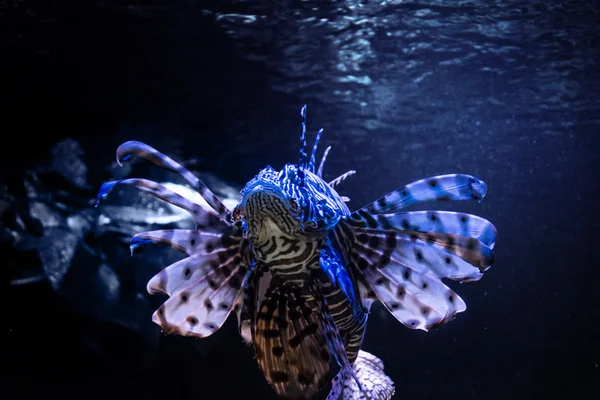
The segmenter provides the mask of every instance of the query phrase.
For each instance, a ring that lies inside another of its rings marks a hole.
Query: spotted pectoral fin
[[[399,241],[395,253],[399,258],[413,263],[424,264],[426,268],[432,271],[438,276],[460,281],[473,281],[478,280],[483,276],[483,272],[490,268],[494,261],[493,250],[478,240],[473,238],[445,233],[407,231],[397,235]]]
[[[169,157],[150,146],[144,143],[136,141],[128,141],[119,146],[116,153],[117,163],[122,166],[122,162],[134,156],[136,156],[151,162],[160,167],[168,169],[181,175],[204,199],[223,221],[230,221],[230,212],[218,197],[202,182],[192,173],[180,164]]]
[[[435,233],[385,231],[370,229],[358,230],[355,238],[355,245],[352,250],[352,258],[359,271],[367,270],[369,266],[379,268],[392,264],[403,266],[425,276],[440,280],[446,278],[462,282],[479,280],[494,261],[493,253],[491,249],[475,239],[455,235]]]
[[[326,383],[330,373],[330,349],[327,339],[318,301],[303,288],[288,283],[278,283],[269,287],[259,309],[253,340],[258,363],[266,378],[281,399],[313,399]]]
[[[240,308],[240,296],[249,268],[249,257],[246,239],[229,237],[224,241],[230,245],[225,247],[222,240],[215,236],[199,234],[200,247],[185,249],[192,255],[165,268],[148,282],[147,288],[150,294],[167,294],[170,298],[153,314],[153,320],[166,332],[189,336],[205,337],[215,332],[225,321],[231,311]],[[160,235],[154,234],[147,236],[160,237]]]
[[[454,318],[457,313],[467,310],[464,302],[458,295],[439,280],[429,276],[421,274],[392,260],[387,267],[379,269],[370,267],[363,271],[365,280],[370,288],[367,298],[380,300],[389,311],[401,322],[406,326],[413,329],[429,330]]]
[[[466,304],[455,292],[444,284],[435,272],[420,264],[418,255],[410,260],[403,258],[396,250],[397,243],[403,241],[393,240],[389,236],[386,244],[379,244],[377,248],[370,247],[369,243],[358,243],[352,254],[353,265],[357,266],[360,272],[357,273],[361,282],[359,289],[366,304],[379,299],[389,311],[401,322],[409,328],[427,330],[453,319],[456,314],[466,310]],[[474,273],[479,273],[478,269],[469,265],[469,269]],[[421,243],[424,249],[431,249],[427,243]],[[371,246],[380,238],[371,238]],[[438,263],[442,268],[445,264]],[[408,244],[414,245],[413,241]]]
[[[342,233],[347,236],[341,242],[347,241],[349,235],[353,244],[348,252],[348,256],[359,283],[359,289],[364,306],[369,309],[372,300],[380,300],[397,319],[410,328],[427,330],[451,319],[458,313],[467,309],[464,301],[442,282],[442,278],[464,281],[478,280],[493,261],[491,249],[477,239],[463,236],[444,233],[388,230],[365,227],[363,222],[348,219],[340,223],[338,234]]]
[[[150,243],[159,243],[168,245],[181,251],[188,255],[197,254],[209,254],[215,251],[222,250],[240,249],[244,240],[241,235],[232,235],[215,231],[179,229],[167,229],[152,231],[142,232],[133,236],[130,243],[130,248],[132,252],[138,247]]]
[[[392,214],[381,214],[369,215],[363,213],[364,217],[357,215],[349,221],[354,227],[363,228],[378,228],[387,230],[408,231],[439,233],[449,234],[477,239],[489,248],[493,248],[497,237],[497,231],[494,225],[486,219],[473,215],[464,213],[448,211],[413,211],[409,212],[400,212]]]
[[[407,206],[433,200],[465,200],[474,199],[481,201],[485,195],[487,190],[487,185],[481,180],[473,176],[461,174],[450,174],[426,178],[406,185],[390,193],[370,204],[355,212],[363,215],[364,213],[373,214],[393,213]]]

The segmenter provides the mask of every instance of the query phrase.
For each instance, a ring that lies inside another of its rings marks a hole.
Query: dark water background
[[[83,147],[89,187],[95,188],[113,176],[114,149],[124,140],[142,140],[240,187],[267,163],[277,168],[297,158],[300,105],[307,103],[309,132],[326,128],[322,143],[333,146],[325,172],[330,179],[351,168],[359,171],[339,189],[357,208],[406,183],[430,175],[456,172],[476,175],[488,182],[489,193],[482,204],[443,204],[436,208],[467,211],[490,219],[499,229],[495,264],[480,282],[453,286],[469,306],[455,321],[429,333],[409,330],[378,308],[371,317],[364,348],[382,358],[397,388],[395,398],[508,399],[572,398],[587,392],[596,397],[600,390],[600,320],[598,286],[598,199],[600,127],[600,9],[595,2],[487,1],[125,1],[21,1],[0,1],[1,156],[2,176],[11,178],[45,160],[51,146],[63,138],[75,138]],[[14,287],[3,272],[2,303],[8,315],[2,343],[2,399],[54,395],[69,399],[95,395],[143,398],[274,399],[249,350],[240,341],[233,318],[214,336],[201,340],[162,336],[149,319],[153,308],[135,306],[152,271],[144,271],[143,255],[134,262],[123,252],[122,265],[134,268],[140,279],[124,285],[111,322],[99,317],[105,300],[87,298],[85,272],[72,276],[69,302],[56,295],[46,282]],[[92,314],[72,305],[75,292],[84,303],[96,303]]]

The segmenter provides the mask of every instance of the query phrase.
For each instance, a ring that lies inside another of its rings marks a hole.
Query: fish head
[[[294,164],[286,164],[280,172],[269,166],[259,172],[253,179],[248,182],[241,192],[242,198],[240,203],[233,212],[233,219],[241,225],[251,242],[258,243],[266,242],[273,234],[274,229],[281,231],[285,235],[303,239],[324,237],[330,229],[334,227],[341,217],[350,213],[348,208],[335,190],[318,176],[304,168],[300,168]]]

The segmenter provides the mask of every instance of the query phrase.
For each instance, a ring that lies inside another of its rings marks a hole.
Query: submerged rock
[[[74,313],[88,320],[124,329],[140,337],[141,342],[152,348],[143,347],[144,354],[155,354],[160,330],[151,320],[152,313],[164,299],[146,293],[146,284],[149,278],[165,267],[181,258],[183,254],[163,246],[148,245],[138,251],[145,251],[145,256],[130,256],[129,240],[134,233],[149,230],[194,227],[193,219],[185,211],[132,188],[113,190],[105,203],[94,209],[97,188],[87,182],[87,169],[82,148],[73,140],[65,140],[53,147],[47,162],[0,183],[0,240],[8,285],[14,297],[29,295],[29,286],[36,284],[48,287],[60,303],[62,308],[51,312]],[[112,356],[99,336],[90,333],[81,339],[83,346],[101,358]],[[210,182],[228,205],[236,204],[238,190],[212,176]],[[173,190],[190,197],[207,207],[203,199],[189,187],[158,180]],[[153,172],[162,178],[172,177],[168,172],[159,170]]]

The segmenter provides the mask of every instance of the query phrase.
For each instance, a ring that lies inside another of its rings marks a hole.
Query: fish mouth
[[[243,210],[244,218],[247,224],[249,238],[256,243],[271,237],[273,232],[274,226],[283,233],[291,235],[297,231],[299,223],[290,205],[290,201],[283,195],[277,186],[266,183],[258,183],[245,190],[239,208]]]

